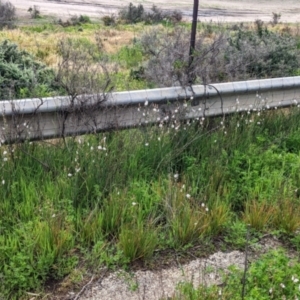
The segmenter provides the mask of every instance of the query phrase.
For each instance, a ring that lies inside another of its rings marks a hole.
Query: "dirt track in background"
[[[43,15],[51,15],[62,18],[68,18],[73,15],[88,15],[93,18],[96,18],[105,15],[115,14],[122,7],[126,7],[131,2],[134,4],[141,4],[145,7],[149,8],[154,4],[161,8],[168,10],[178,9],[182,11],[185,18],[188,19],[192,17],[193,0],[171,0],[173,1],[153,0],[151,1],[145,0],[57,0],[9,0],[12,4],[16,6],[18,14],[23,15],[30,15],[27,11],[29,7],[36,5]],[[281,14],[281,21],[292,23],[300,22],[300,5],[299,0],[208,0],[200,0],[199,17],[200,21],[229,22],[249,22],[258,19],[269,22],[272,18],[272,12]]]

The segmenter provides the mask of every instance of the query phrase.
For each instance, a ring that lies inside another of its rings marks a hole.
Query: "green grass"
[[[71,273],[75,266],[83,263],[88,268],[102,265],[119,266],[140,259],[150,261],[154,250],[171,248],[184,249],[215,237],[223,236],[228,247],[239,248],[245,246],[245,223],[251,223],[253,233],[276,232],[291,239],[295,246],[299,247],[298,236],[295,232],[300,226],[300,203],[298,190],[300,186],[300,145],[299,108],[289,110],[289,115],[279,112],[262,112],[260,116],[247,114],[227,117],[223,126],[219,118],[181,123],[178,130],[172,124],[71,138],[61,140],[28,143],[1,147],[0,232],[0,272],[2,280],[0,291],[1,297],[17,299],[29,291],[42,291],[44,283],[51,279],[59,280]],[[257,220],[260,214],[269,208],[273,217]]]

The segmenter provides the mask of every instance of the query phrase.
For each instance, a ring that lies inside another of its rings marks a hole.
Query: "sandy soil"
[[[177,9],[182,11],[185,18],[189,20],[192,16],[193,0],[174,0],[170,1],[160,0],[154,0],[150,1],[146,0],[75,0],[10,0],[16,7],[19,14],[24,15],[28,15],[27,9],[31,6],[37,5],[43,15],[51,15],[62,18],[67,18],[73,15],[78,15],[83,14],[95,18],[108,14],[116,13],[122,7],[126,7],[131,2],[135,4],[141,3],[145,7],[150,7],[154,4],[164,9],[169,10]],[[268,21],[272,20],[272,12],[281,13],[281,21],[293,23],[300,22],[300,5],[299,0],[209,0],[200,0],[199,17],[200,21],[229,22],[244,22],[253,21],[257,19]]]

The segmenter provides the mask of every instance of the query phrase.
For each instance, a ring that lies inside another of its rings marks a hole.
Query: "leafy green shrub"
[[[90,17],[85,15],[79,15],[81,16],[74,15],[68,20],[64,21],[60,19],[58,20],[58,24],[64,27],[75,26],[79,26],[83,24],[85,24],[92,23]]]
[[[103,22],[105,26],[112,26],[116,24],[116,19],[114,15],[108,16],[107,15],[101,18],[101,19]]]
[[[119,18],[127,23],[137,23],[143,21],[144,17],[144,13],[145,13],[143,5],[139,4],[140,5],[136,6],[131,3],[130,3],[127,8],[121,9],[119,12]]]
[[[245,223],[240,221],[236,221],[229,224],[224,238],[225,242],[229,244],[230,247],[235,247],[233,248],[244,250],[247,242],[246,238],[247,234],[247,227]]]
[[[150,11],[146,13],[145,14],[144,19],[146,23],[151,24],[160,22],[164,20],[167,16],[167,14],[165,13],[155,5],[153,5]]]
[[[179,10],[175,10],[171,12],[165,12],[161,9],[159,8],[155,5],[152,6],[150,10],[145,10],[143,6],[144,5],[138,4],[140,5],[136,6],[131,3],[130,3],[128,7],[120,10],[119,13],[119,18],[127,23],[134,23],[143,22],[143,21],[148,24],[152,24],[161,22],[165,20],[171,21],[173,23],[177,23],[181,21],[182,19],[182,14]]]
[[[16,13],[15,7],[10,2],[6,2],[4,3],[0,1],[0,29],[2,29],[5,27],[9,28],[13,28],[15,27]]]
[[[80,15],[79,18],[79,22],[82,24],[91,23],[91,20],[89,16],[85,15]]]
[[[0,43],[0,99],[11,99],[24,97],[43,96],[49,95],[59,88],[55,85],[54,78],[55,78],[54,71],[43,64],[35,60],[28,52],[18,49],[17,45],[6,40]],[[39,94],[40,91],[43,91],[43,94]]]

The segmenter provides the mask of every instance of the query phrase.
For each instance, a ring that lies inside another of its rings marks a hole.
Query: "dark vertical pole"
[[[198,14],[199,0],[194,0],[193,14],[193,18],[191,32],[190,44],[189,59],[189,70],[193,62],[194,56],[195,47],[196,37],[197,22]],[[191,84],[192,84],[194,80],[195,79],[190,77],[189,80]]]

